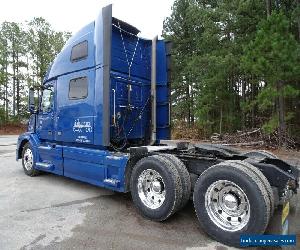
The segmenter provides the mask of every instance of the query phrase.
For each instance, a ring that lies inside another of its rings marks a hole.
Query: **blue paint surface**
[[[117,28],[118,24],[117,19],[112,18],[111,35],[104,33],[107,28],[107,12],[103,10],[95,21],[87,25],[71,37],[49,68],[44,80],[43,86],[54,89],[52,108],[46,112],[40,112],[29,120],[28,132],[20,136],[17,151],[19,156],[25,140],[31,144],[37,164],[35,168],[80,180],[119,191],[125,191],[125,170],[130,156],[126,153],[117,153],[109,150],[109,142],[127,139],[129,143],[146,145],[150,139],[151,99],[151,40],[140,38],[130,33],[135,32],[135,28],[121,21],[122,32]],[[167,67],[166,48],[164,41],[160,40],[157,43],[157,76],[157,139],[169,139],[170,134],[169,113],[169,92]],[[88,80],[87,98],[74,100],[69,98],[70,80],[86,76]],[[72,48],[86,40],[88,44],[88,56],[84,59],[74,62],[70,61]],[[109,89],[104,88],[104,79],[107,75]],[[107,64],[107,47],[112,48],[108,52],[110,60]],[[52,167],[43,169],[45,163]],[[108,105],[104,100],[109,99]],[[109,117],[107,123],[105,117]]]

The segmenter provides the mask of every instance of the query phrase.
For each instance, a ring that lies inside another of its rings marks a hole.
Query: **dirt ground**
[[[21,124],[7,124],[9,125],[4,125],[0,126],[0,135],[18,135],[26,131],[26,127],[28,126]]]

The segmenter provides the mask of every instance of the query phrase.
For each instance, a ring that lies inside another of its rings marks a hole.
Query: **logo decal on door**
[[[73,128],[73,132],[76,133],[83,133],[81,132],[92,133],[93,131],[93,129],[91,125],[91,122],[87,121],[80,121],[80,119],[76,119],[74,122]]]

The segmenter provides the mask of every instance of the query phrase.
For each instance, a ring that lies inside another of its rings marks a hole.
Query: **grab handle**
[[[115,127],[116,123],[116,95],[115,97],[116,93],[115,89],[112,89],[113,93],[113,104],[114,102],[113,106],[114,104],[113,109],[113,124]]]

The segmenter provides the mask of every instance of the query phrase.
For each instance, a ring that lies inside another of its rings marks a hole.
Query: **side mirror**
[[[30,88],[29,91],[28,105],[28,109],[30,113],[35,113],[35,106],[34,93],[34,89],[32,88]]]

